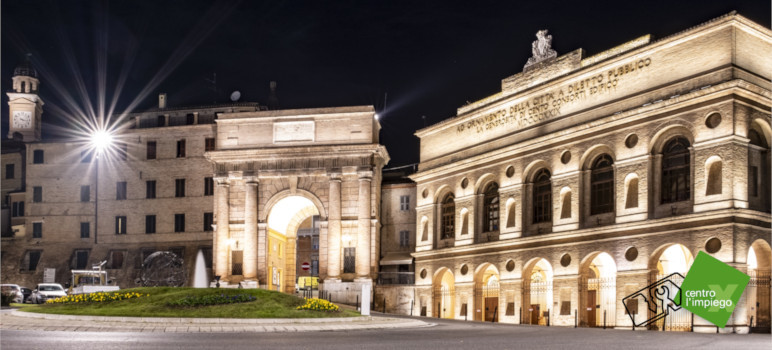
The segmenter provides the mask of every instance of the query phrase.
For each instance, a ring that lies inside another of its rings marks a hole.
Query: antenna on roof
[[[216,73],[217,72],[213,73],[213,78],[211,79],[205,78],[206,81],[211,84],[210,89],[212,89],[214,92],[214,103],[217,103],[216,98],[217,100],[217,94],[218,92],[216,78]]]

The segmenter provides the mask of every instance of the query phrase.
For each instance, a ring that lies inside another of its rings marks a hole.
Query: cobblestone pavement
[[[38,314],[15,310],[3,312],[0,321],[0,330],[34,330],[57,331],[98,332],[155,332],[194,333],[289,332],[338,331],[383,329],[428,327],[434,324],[414,319],[363,316],[350,318],[298,319],[217,319],[195,318],[154,318],[83,316]]]

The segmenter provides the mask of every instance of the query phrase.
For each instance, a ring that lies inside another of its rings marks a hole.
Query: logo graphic
[[[666,316],[671,312],[677,311],[681,309],[681,305],[679,296],[681,291],[678,284],[684,280],[684,276],[678,273],[673,273],[631,294],[623,299],[623,303],[627,313],[636,327],[640,327],[649,325]],[[644,312],[642,316],[638,316],[639,312],[639,305],[643,304],[647,306],[644,310],[649,309],[654,316],[650,317]]]
[[[681,286],[681,293],[677,297],[676,302],[686,309],[723,329],[731,316],[750,279],[749,276],[705,253],[700,251]]]

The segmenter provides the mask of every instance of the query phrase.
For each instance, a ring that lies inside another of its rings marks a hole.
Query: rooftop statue
[[[556,51],[551,48],[552,36],[547,34],[549,32],[545,29],[546,30],[539,30],[536,34],[537,40],[532,42],[532,57],[528,59],[527,63],[525,64],[524,69],[530,66],[545,60],[548,59],[557,57]]]

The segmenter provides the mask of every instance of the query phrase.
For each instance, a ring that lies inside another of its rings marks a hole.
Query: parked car
[[[33,290],[29,288],[24,287],[20,287],[22,293],[24,298],[23,299],[23,303],[26,303],[31,302],[31,298],[30,297],[32,293]]]
[[[65,296],[67,295],[64,289],[61,284],[55,283],[42,283],[37,285],[37,289],[34,290],[31,296],[32,300],[32,303],[39,304],[44,303],[50,299],[54,299]]]
[[[10,293],[14,293],[16,295],[14,299],[13,300],[14,303],[22,303],[24,299],[20,286],[15,284],[4,284],[0,285],[0,292],[4,294]]]

